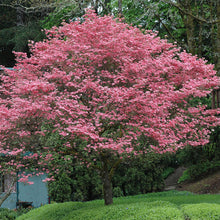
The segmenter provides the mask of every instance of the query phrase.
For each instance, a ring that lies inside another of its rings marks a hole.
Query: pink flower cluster
[[[140,151],[135,151],[133,143],[141,135],[145,135],[154,140],[150,145],[152,149],[160,153],[175,151],[188,145],[196,146],[205,144],[209,141],[210,128],[220,124],[220,120],[217,116],[219,110],[207,110],[206,106],[198,105],[193,107],[189,105],[189,101],[196,97],[201,98],[211,94],[212,89],[219,87],[220,82],[212,65],[207,64],[205,60],[200,59],[185,52],[181,52],[179,48],[158,37],[151,31],[142,32],[137,28],[121,23],[109,16],[101,17],[95,15],[92,11],[88,11],[82,24],[78,21],[64,24],[60,27],[55,27],[46,32],[48,39],[41,42],[31,44],[31,58],[21,53],[17,53],[17,63],[14,70],[5,70],[6,74],[2,78],[1,91],[3,95],[0,99],[0,153],[8,154],[13,158],[17,157],[18,161],[26,167],[34,166],[34,160],[44,160],[36,162],[36,166],[45,167],[53,160],[53,153],[56,149],[42,146],[35,141],[45,137],[47,131],[42,129],[42,125],[48,123],[67,141],[66,149],[77,148],[76,144],[72,144],[77,137],[87,141],[86,151],[106,149],[111,149],[120,153],[143,153],[144,149]],[[24,156],[31,159],[23,160],[24,152],[34,152]],[[40,156],[40,154],[47,154],[47,156]],[[60,151],[61,156],[64,151]]]

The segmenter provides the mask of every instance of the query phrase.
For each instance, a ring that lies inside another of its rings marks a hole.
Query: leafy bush
[[[60,202],[75,201],[88,201],[96,199],[101,199],[102,197],[102,184],[101,180],[99,176],[95,170],[89,169],[85,166],[77,164],[73,167],[73,168],[72,172],[68,174],[67,173],[63,173],[60,175],[56,175],[55,177],[55,181],[49,184],[49,190],[50,196],[52,201]]]
[[[209,161],[205,161],[205,162],[190,166],[188,169],[189,176],[190,176],[192,180],[200,178],[203,176],[212,172],[216,170],[219,170],[220,166],[220,161],[215,161],[211,162]]]
[[[16,210],[16,211],[5,208],[0,208],[0,220],[13,220],[17,218],[15,217],[17,217],[28,212],[29,211],[31,210],[29,209],[22,209]]]
[[[191,179],[191,177],[188,170],[186,170],[182,173],[184,174],[179,178],[178,183],[181,183],[187,181]]]
[[[84,201],[85,199],[85,198],[82,192],[78,189],[77,189],[73,196],[73,201]]]
[[[206,162],[199,163],[191,166],[186,170],[184,171],[183,175],[179,178],[178,183],[180,183],[189,180],[193,180],[201,178],[206,175],[211,173],[217,170],[219,170],[220,166],[220,161],[204,161]]]
[[[116,187],[114,188],[113,189],[113,197],[119,197],[123,196],[123,193],[120,187]]]
[[[49,194],[53,201],[58,202],[63,202],[70,201],[71,197],[71,189],[70,184],[71,186],[71,180],[66,173],[62,173],[59,177],[58,175],[56,182],[51,182],[50,185],[49,190]]]
[[[163,165],[161,162],[161,155],[150,153],[148,154],[144,155],[135,158],[131,158],[126,160],[121,163],[115,172],[113,179],[113,187],[119,187],[122,191],[124,196],[132,195],[143,194],[148,192],[159,191],[163,189],[164,184],[162,176],[163,169]]]
[[[162,174],[163,179],[165,179],[171,174],[175,171],[175,168],[171,167],[166,167],[168,168],[165,168]]]
[[[17,215],[15,211],[7,209],[8,208],[0,208],[0,219],[3,220],[14,220],[15,219]]]
[[[160,191],[163,187],[163,179],[162,175],[163,169],[163,164],[161,161],[161,155],[152,153],[138,157],[128,159],[123,161],[118,167],[115,171],[113,178],[113,193],[114,197],[116,197],[141,194],[154,191]],[[50,196],[52,201],[60,202],[71,201],[88,201],[103,198],[102,182],[98,173],[96,170],[89,168],[85,165],[77,163],[77,161],[73,161],[74,166],[71,166],[72,172],[68,173],[64,171],[58,175],[54,175],[56,180],[49,184],[49,190]]]
[[[135,219],[158,220],[171,219],[184,220],[185,217],[191,220],[200,220],[215,219],[208,216],[218,216],[219,220],[219,205],[215,204],[220,202],[220,195],[194,195],[189,192],[168,191],[170,192],[164,192],[145,194],[140,195],[116,198],[114,200],[114,205],[108,206],[103,206],[103,200],[98,200],[87,202],[75,202],[59,203],[48,205],[35,209],[24,215],[19,217],[18,220],[37,220],[41,219],[46,220],[70,220],[91,219],[96,220],[100,219],[105,220],[124,220]]]
[[[147,211],[143,217],[144,217],[143,219],[150,220],[156,220],[154,219],[160,220],[165,220],[163,219],[171,220],[169,219],[176,220],[184,220],[184,217],[180,210],[178,208],[168,207],[156,207],[158,208],[153,208]],[[142,216],[138,216],[138,219],[142,219],[142,218]]]
[[[214,204],[202,203],[200,204],[190,204],[184,205],[182,206],[182,210],[187,219],[194,220],[205,220],[209,219],[210,220],[219,220],[220,218],[220,205],[218,204]]]

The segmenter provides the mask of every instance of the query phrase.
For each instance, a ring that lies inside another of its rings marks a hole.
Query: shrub
[[[183,174],[178,181],[178,183],[180,183],[189,180],[193,180],[201,178],[206,175],[211,173],[217,170],[219,170],[220,166],[220,161],[205,161],[191,166],[186,170],[185,170]]]
[[[219,203],[220,195],[193,195],[189,192],[180,191],[167,191],[165,192],[153,193],[117,198],[114,199],[114,205],[108,206],[104,206],[102,200],[98,200],[89,202],[73,202],[52,204],[43,206],[37,209],[34,209],[28,213],[19,217],[18,220],[59,220],[77,220],[81,219],[104,220],[132,220],[136,219],[149,220],[158,220],[162,219],[173,220],[183,220],[185,214],[185,219],[196,220],[203,220],[216,219],[208,216],[217,216],[219,220],[219,205],[214,203]]]
[[[113,196],[116,197],[131,195],[141,194],[154,191],[160,191],[163,187],[163,179],[162,175],[163,169],[163,163],[161,157],[161,155],[153,153],[148,153],[150,154],[124,160],[115,171],[113,178]],[[52,201],[60,202],[69,201],[88,201],[103,198],[103,193],[102,182],[96,170],[94,170],[76,162],[74,166],[72,166],[72,170],[70,174],[68,174],[64,171],[59,175],[55,175],[55,181],[49,184],[49,188],[50,196]]]
[[[0,208],[0,219],[3,220],[14,220],[15,219],[17,215],[15,211],[7,209],[8,208]]]
[[[186,170],[182,173],[184,174],[179,178],[178,183],[181,183],[191,179],[191,177],[188,170]]]
[[[180,210],[178,208],[170,207],[157,207],[149,210],[142,216],[138,216],[138,219],[155,220],[166,220],[164,219],[171,220],[169,219],[176,220],[184,220],[184,217]]]
[[[70,201],[71,197],[71,180],[67,175],[66,173],[63,173],[59,176],[58,176],[56,181],[49,184],[49,194],[52,200],[56,202],[63,202]]]
[[[13,220],[17,218],[15,217],[17,217],[28,212],[29,211],[31,210],[29,209],[22,209],[16,210],[16,211],[5,208],[0,208],[0,220]]]
[[[161,155],[156,154],[152,153],[148,153],[150,154],[140,156],[135,158],[131,158],[126,160],[121,163],[115,172],[113,179],[113,187],[119,187],[122,191],[124,196],[142,194],[149,192],[158,191],[162,190],[164,184],[162,176],[163,168],[163,164],[161,164]]]
[[[219,220],[220,218],[220,205],[218,204],[214,204],[203,203],[199,204],[190,204],[184,205],[182,206],[182,210],[186,218],[192,220]]]
[[[162,174],[163,179],[165,179],[171,174],[175,171],[175,168],[171,167],[166,167],[168,168],[165,168]]]
[[[195,180],[194,179],[202,178],[201,177],[214,171],[219,169],[220,167],[220,161],[213,162],[207,161],[204,162],[199,164],[197,164],[192,166],[188,168],[188,171],[191,178],[191,179]]]
[[[77,189],[75,193],[73,195],[73,201],[85,201],[85,198],[82,192],[78,189]]]
[[[116,187],[114,188],[113,189],[113,197],[119,197],[123,196],[123,192],[120,187]]]

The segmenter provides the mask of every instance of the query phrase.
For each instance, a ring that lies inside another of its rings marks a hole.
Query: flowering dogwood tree
[[[6,70],[2,76],[0,108],[0,153],[5,156],[1,166],[2,172],[16,172],[32,169],[33,173],[38,174],[42,171],[48,173],[55,169],[55,162],[53,168],[48,166],[54,160],[54,155],[60,155],[64,161],[68,153],[75,157],[80,156],[77,152],[78,145],[76,140],[83,140],[86,144],[83,151],[92,155],[95,162],[94,155],[99,155],[101,162],[105,204],[112,204],[111,174],[113,170],[123,157],[129,154],[138,155],[152,150],[159,153],[173,152],[188,145],[197,146],[208,144],[210,128],[220,124],[220,120],[216,116],[220,111],[207,109],[205,105],[190,106],[189,102],[195,97],[205,97],[211,94],[212,89],[219,87],[219,79],[216,75],[212,65],[207,65],[205,61],[189,54],[164,40],[160,39],[151,31],[143,31],[114,19],[110,16],[100,17],[91,11],[88,11],[83,20],[64,24],[60,27],[55,27],[47,32],[47,39],[42,42],[31,43],[31,58],[22,53],[17,53],[17,63],[14,70]],[[49,128],[62,139],[59,145],[44,145],[45,136],[49,132]],[[148,148],[139,148],[138,139],[142,134],[150,139]],[[119,155],[120,159],[112,164],[108,163],[112,155]],[[27,181],[27,175],[23,172],[20,176],[20,181]]]

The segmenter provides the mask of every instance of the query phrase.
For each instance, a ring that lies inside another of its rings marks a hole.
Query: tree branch
[[[169,0],[161,0],[165,3],[167,3],[177,8],[178,10],[186,15],[188,15],[192,17],[196,20],[203,23],[212,24],[220,23],[220,19],[214,20],[207,20],[200,16],[198,16],[194,15],[181,7],[181,5]]]
[[[12,181],[9,187],[7,193],[6,191],[2,198],[0,198],[0,208],[1,206],[4,202],[10,195],[13,189],[14,185],[17,180],[17,176],[14,176]]]
[[[2,4],[1,2],[0,7],[7,7],[17,10],[19,8],[20,11],[25,14],[28,14],[40,12],[45,9],[51,9],[51,10],[57,7],[57,4],[53,3],[47,4],[48,5],[43,5],[32,7],[26,7],[20,4]]]

